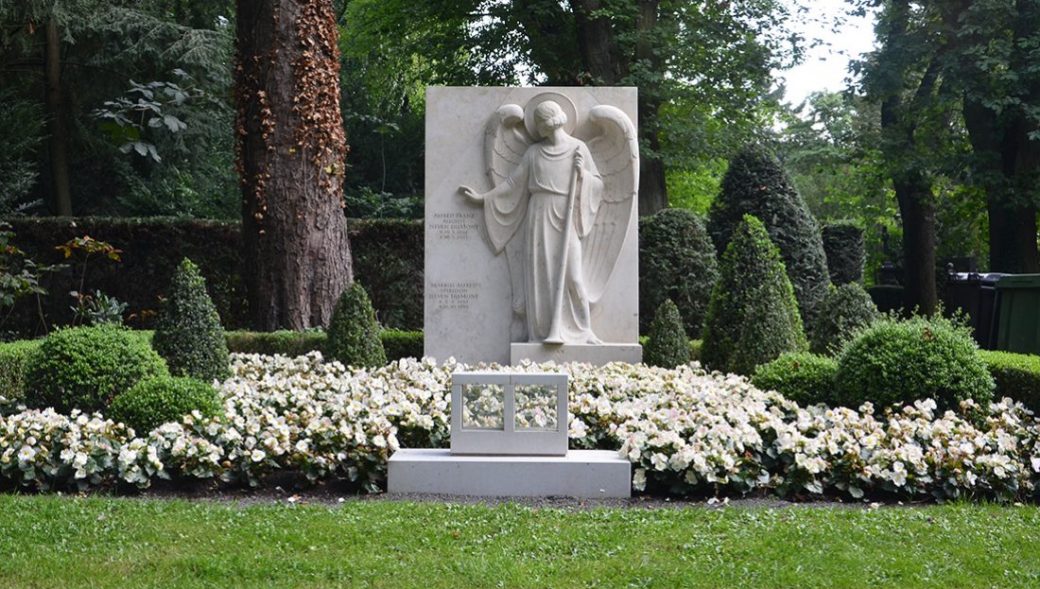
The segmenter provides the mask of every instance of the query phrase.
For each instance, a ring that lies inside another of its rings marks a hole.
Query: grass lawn
[[[425,588],[486,587],[721,587],[900,587],[1040,587],[1040,508],[962,505],[915,508],[765,507],[558,510],[506,505],[493,506],[353,500],[336,506],[241,505],[230,503],[127,499],[5,496],[0,496],[0,588],[14,588],[349,587]]]

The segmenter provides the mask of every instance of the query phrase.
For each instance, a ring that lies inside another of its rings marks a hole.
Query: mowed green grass
[[[1040,511],[1035,507],[960,505],[916,508],[766,507],[559,510],[507,505],[491,506],[356,500],[333,506],[241,505],[231,503],[128,499],[0,496],[0,588],[123,588],[281,587],[290,588],[369,587],[403,588],[514,587],[709,587],[726,588],[823,587],[974,588],[1040,587]]]

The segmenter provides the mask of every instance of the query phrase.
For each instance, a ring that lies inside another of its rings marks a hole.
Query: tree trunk
[[[344,210],[342,179],[347,148],[339,105],[339,55],[336,23],[330,0],[237,0],[236,124],[238,161],[243,201],[243,228],[247,286],[253,323],[258,330],[297,329],[327,326],[337,299],[352,280],[352,266]]]
[[[901,214],[903,231],[904,271],[904,301],[907,309],[930,315],[937,310],[936,267],[936,222],[935,207],[932,200],[930,183],[922,177],[914,175],[894,182],[894,188]]]
[[[61,216],[72,216],[72,210],[67,151],[67,127],[64,110],[61,80],[62,65],[61,60],[61,37],[56,20],[52,16],[45,27],[45,69],[46,83],[45,104],[47,113],[49,130],[49,148],[52,189],[52,199],[51,208],[54,213]]]

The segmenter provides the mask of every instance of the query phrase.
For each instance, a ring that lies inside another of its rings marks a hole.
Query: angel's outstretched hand
[[[458,192],[468,200],[475,204],[479,204],[483,202],[484,198],[483,196],[475,191],[471,188],[467,186],[459,186]]]

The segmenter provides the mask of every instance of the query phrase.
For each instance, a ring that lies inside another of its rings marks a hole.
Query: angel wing
[[[602,202],[592,229],[583,245],[583,264],[585,272],[586,286],[591,302],[596,303],[602,296],[615,267],[627,234],[629,225],[633,220],[633,201],[638,193],[639,177],[639,156],[638,139],[635,128],[630,118],[618,108],[607,105],[598,105],[589,111],[589,122],[601,128],[601,133],[591,139],[587,144],[603,180]]]
[[[527,149],[533,141],[527,132],[524,120],[524,110],[516,104],[508,104],[500,107],[488,121],[485,130],[485,159],[486,173],[492,187],[498,186],[522,161]],[[523,240],[514,238],[507,243],[504,250],[511,284],[511,304],[513,312],[513,320],[511,324],[511,341],[523,341],[527,340],[526,325],[523,318],[526,313],[523,284]]]
[[[516,166],[520,165],[527,149],[532,143],[524,123],[524,111],[518,104],[508,104],[500,107],[488,121],[485,130],[485,160],[486,172],[493,188],[501,183]]]

